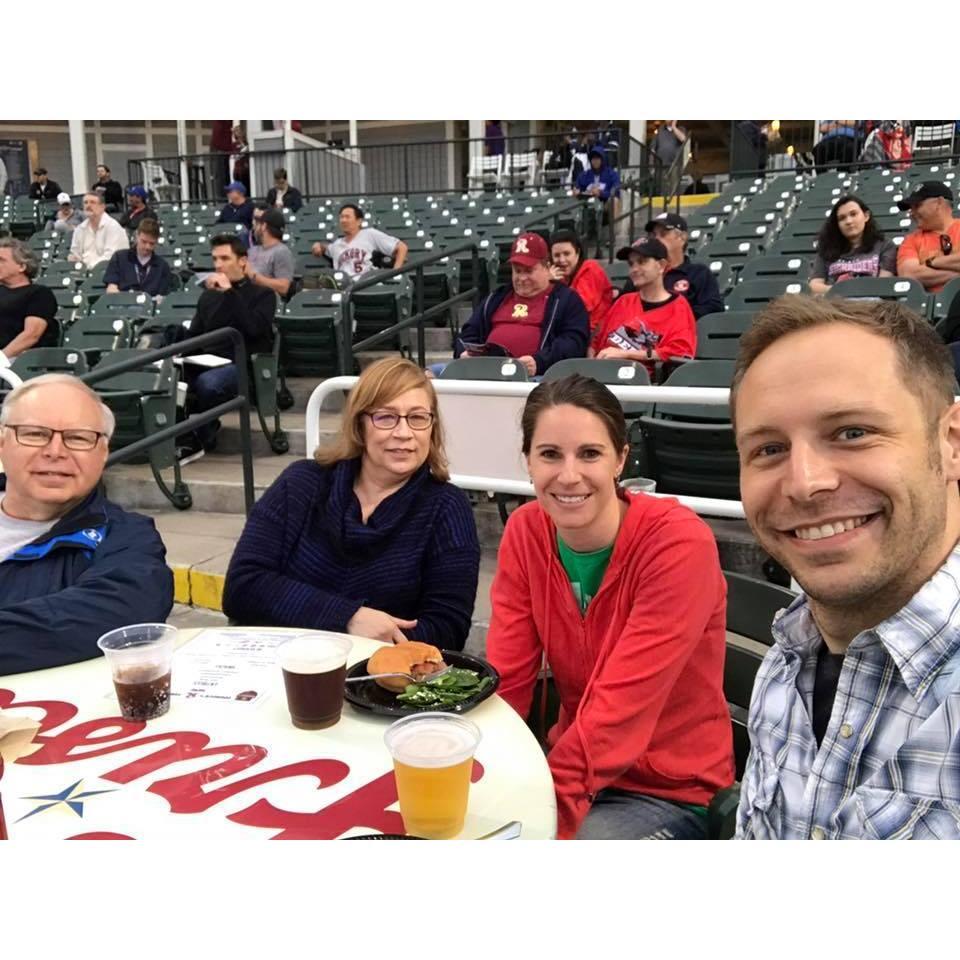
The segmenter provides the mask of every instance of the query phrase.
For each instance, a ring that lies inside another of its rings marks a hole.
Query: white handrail
[[[5,380],[11,387],[15,388],[21,385],[23,381],[10,367],[0,367],[0,380]]]
[[[709,387],[631,386],[607,385],[620,401],[682,404],[723,405],[729,402],[729,389]],[[524,398],[539,384],[529,381],[486,381],[437,379],[432,382],[439,397],[452,396],[514,398]],[[309,453],[320,441],[320,413],[323,402],[331,394],[352,389],[358,378],[351,376],[337,376],[325,380],[315,388],[309,399],[306,412],[306,446]],[[515,477],[497,477],[453,472],[450,480],[461,488],[523,496],[533,496],[533,484]],[[745,518],[741,501],[666,494],[676,499],[699,514],[727,518]],[[445,417],[444,424],[449,446],[458,439],[451,435],[451,421]]]

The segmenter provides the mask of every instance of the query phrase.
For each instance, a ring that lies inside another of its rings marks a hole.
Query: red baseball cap
[[[535,233],[525,233],[518,236],[515,240],[512,247],[509,262],[528,267],[532,267],[548,260],[549,256],[546,243],[540,235]]]

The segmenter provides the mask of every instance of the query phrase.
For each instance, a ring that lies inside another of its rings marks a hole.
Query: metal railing
[[[248,516],[254,504],[254,485],[252,455],[252,442],[249,419],[250,393],[246,349],[242,334],[234,328],[222,328],[187,339],[163,348],[142,351],[140,355],[89,372],[78,378],[90,386],[123,373],[134,371],[164,359],[194,352],[226,341],[233,342],[234,358],[238,373],[238,396],[204,412],[194,414],[183,421],[174,424],[112,452],[105,463],[107,467],[130,460],[162,442],[178,437],[235,410],[240,411],[241,463],[244,489],[245,511]],[[179,478],[179,470],[175,467],[176,481],[173,493],[184,493],[184,486]]]
[[[503,156],[493,188],[510,190],[549,183],[568,186],[574,155],[583,155],[600,145],[612,167],[622,167],[624,160],[647,164],[652,153],[645,145],[625,139],[623,131],[617,128],[584,134],[574,131],[504,137],[501,143],[481,138],[461,138],[403,143],[375,143],[350,146],[339,143],[322,147],[256,150],[240,154],[200,153],[128,160],[128,183],[141,183],[153,190],[159,200],[223,202],[223,187],[233,178],[250,185],[252,176],[257,195],[263,196],[273,184],[272,171],[280,166],[287,170],[289,182],[306,197],[401,195],[433,192],[483,190],[483,177],[478,174],[482,158]],[[522,167],[516,164],[519,157],[528,158]]]
[[[458,303],[471,299],[476,303],[481,288],[476,284],[480,275],[479,247],[476,241],[470,241],[423,256],[415,254],[401,267],[383,271],[376,271],[351,283],[342,293],[339,329],[341,362],[341,369],[344,373],[352,372],[354,353],[370,348],[389,340],[402,331],[417,326],[418,362],[422,368],[425,364],[425,338],[424,321],[442,314]],[[393,278],[415,273],[416,310],[411,316],[353,344],[351,308],[356,293],[376,286]],[[424,268],[469,251],[471,253],[472,275],[476,285],[424,310]]]
[[[451,471],[451,482],[464,489],[516,496],[534,496],[533,486],[527,478],[519,454],[521,442],[519,413],[530,392],[539,385],[535,382],[472,381],[436,379],[432,384],[439,397],[495,398],[512,401],[499,410],[489,404],[484,407],[484,419],[490,421],[490,448],[483,447],[484,436],[473,408],[461,422],[449,406],[441,410]],[[608,389],[622,402],[723,405],[729,402],[729,389],[704,387],[636,386],[610,385]],[[305,419],[307,450],[314,449],[320,442],[320,412],[326,396],[351,390],[359,378],[352,376],[340,376],[325,380],[315,388],[308,401]],[[745,519],[742,503],[738,501],[670,494],[654,494],[674,498],[700,515]],[[495,471],[494,475],[463,472],[464,462],[459,459],[461,451],[468,451],[472,461],[483,463],[486,469]],[[512,450],[518,455],[512,459],[504,452]]]

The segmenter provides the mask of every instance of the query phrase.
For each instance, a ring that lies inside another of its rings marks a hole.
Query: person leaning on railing
[[[423,371],[410,361],[392,357],[371,365],[361,375],[346,401],[341,432],[311,458],[288,467],[255,505],[234,552],[226,578],[223,611],[240,623],[331,630],[392,642],[412,639],[455,650],[463,649],[470,627],[478,580],[480,551],[474,518],[466,494],[450,483],[436,396]]]
[[[524,718],[529,712],[542,661],[550,668],[561,703],[559,719],[546,736],[558,810],[559,839],[706,838],[706,805],[734,780],[731,729],[723,690],[726,590],[714,538],[707,524],[673,499],[626,493],[617,484],[628,452],[626,425],[620,403],[608,389],[591,378],[576,375],[539,385],[529,396],[522,417],[522,447],[537,499],[513,512],[502,539],[491,593],[492,611],[486,655],[502,676],[499,694]]]

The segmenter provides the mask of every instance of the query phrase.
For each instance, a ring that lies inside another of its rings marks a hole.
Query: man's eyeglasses
[[[942,255],[948,255],[952,253],[953,248],[951,238],[945,234],[941,234],[939,238],[940,247]]]
[[[21,445],[32,447],[44,447],[52,441],[54,434],[60,434],[65,448],[76,451],[88,451],[94,449],[101,437],[105,437],[106,433],[84,429],[74,429],[58,430],[42,426],[26,425],[15,425],[5,424],[6,427],[14,432],[17,442]]]
[[[405,415],[401,415],[387,411],[379,411],[367,414],[376,428],[383,430],[391,430],[395,428],[401,419],[405,420],[410,429],[417,431],[423,431],[430,428],[434,419],[433,413],[425,411],[415,411]]]

